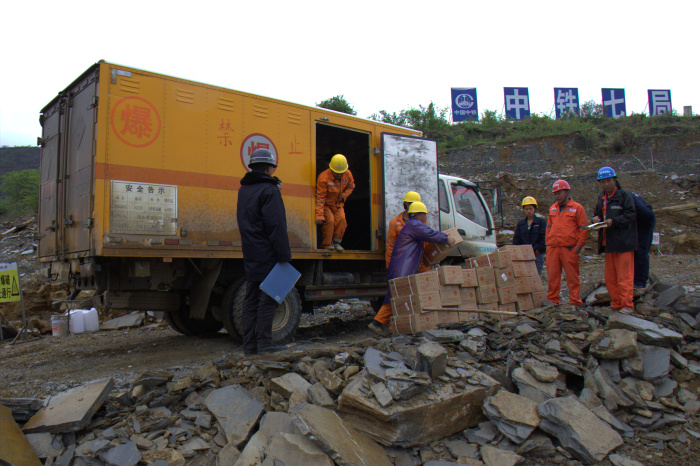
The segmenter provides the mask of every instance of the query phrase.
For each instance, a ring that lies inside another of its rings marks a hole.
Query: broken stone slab
[[[145,464],[154,465],[161,464],[159,465],[176,466],[185,466],[186,460],[182,454],[175,450],[170,448],[162,448],[151,450],[142,452],[142,460]],[[228,461],[227,462],[218,464],[234,464]]]
[[[310,404],[302,404],[295,407],[291,412],[294,423],[301,433],[318,445],[338,466],[365,465],[392,465],[392,461],[381,446],[365,434],[358,431],[333,411]]]
[[[402,447],[423,445],[443,438],[477,424],[482,418],[481,406],[485,398],[496,393],[501,386],[497,382],[484,374],[475,371],[474,379],[478,375],[479,385],[466,384],[461,388],[456,385],[433,386],[429,395],[422,395],[412,398],[407,402],[395,403],[382,407],[362,390],[366,376],[362,373],[347,386],[338,400],[338,410],[342,417],[356,429],[366,433],[381,444]]]
[[[670,357],[671,355],[671,360],[673,364],[682,369],[687,367],[688,363],[688,360],[684,357],[674,350],[671,350]]]
[[[600,399],[597,395],[597,390],[595,391],[589,388],[583,388],[579,394],[578,401],[591,410],[596,407],[604,405]]]
[[[134,442],[128,442],[120,445],[100,453],[100,458],[106,463],[110,465],[123,466],[134,466],[143,458]]]
[[[25,433],[42,432],[62,433],[79,431],[86,427],[95,413],[104,403],[114,385],[114,381],[111,377],[93,381],[60,393],[50,399],[48,405],[37,412],[22,428]]]
[[[605,330],[601,337],[598,341],[591,345],[589,352],[599,359],[623,359],[635,356],[638,352],[637,343],[637,334],[633,331],[620,328]]]
[[[490,443],[495,439],[499,432],[495,425],[490,421],[478,423],[478,427],[466,430],[466,436],[468,441],[475,444],[482,445]]]
[[[654,395],[658,398],[671,396],[675,391],[679,384],[674,380],[668,377],[667,377],[657,381],[653,384],[654,391]]]
[[[252,399],[240,385],[231,385],[213,391],[206,397],[205,404],[209,410],[217,419],[227,437],[228,442],[233,444],[237,447],[241,446],[250,436],[254,427],[258,422],[264,412],[264,404]]]
[[[497,394],[485,400],[483,406],[483,412],[507,438],[518,445],[523,443],[537,427],[540,421],[540,417],[537,411],[537,403],[523,396],[510,393],[504,390],[500,390]]]
[[[549,399],[556,397],[556,385],[553,383],[546,383],[538,380],[522,367],[519,367],[514,370],[511,377],[518,387],[520,394],[528,398],[536,403],[540,403]]]
[[[391,394],[383,382],[379,382],[371,386],[371,389],[378,403],[383,407],[387,406],[393,402],[393,398]]]
[[[306,465],[333,466],[334,462],[326,453],[313,442],[305,436],[299,434],[279,433],[272,438],[266,450],[267,458],[275,461],[274,464],[278,461],[285,465]]]
[[[311,384],[299,374],[291,372],[279,377],[270,379],[270,388],[280,394],[287,400],[295,390],[299,389],[302,393],[306,393]]]
[[[581,365],[579,361],[573,358],[557,357],[545,354],[542,355],[538,354],[532,354],[533,357],[538,360],[554,366],[560,371],[579,376],[582,376]]]
[[[386,387],[394,400],[406,400],[427,390],[430,384],[418,383],[412,381],[392,379],[389,379],[386,383]]]
[[[658,295],[654,301],[655,307],[664,308],[673,304],[677,300],[685,295],[685,290],[682,286],[678,285],[673,285],[663,291]]]
[[[317,382],[310,387],[307,392],[308,401],[316,405],[329,408],[335,408],[335,402],[329,393],[321,382]]]
[[[634,437],[634,429],[629,426],[618,419],[603,406],[601,405],[591,409],[591,412],[597,416],[611,427],[621,434],[627,437]]]
[[[427,342],[420,345],[418,349],[416,370],[427,373],[430,377],[434,379],[444,374],[446,369],[447,357],[447,350],[439,344],[434,342]]]
[[[52,458],[58,456],[61,452],[63,446],[60,439],[55,439],[54,433],[42,432],[40,433],[32,433],[26,434],[25,441],[25,447],[27,442],[33,452],[39,458]],[[5,437],[5,431],[2,431],[2,435],[0,437]],[[4,460],[4,456],[0,454],[0,459]],[[11,445],[7,445],[8,449],[14,447]],[[8,450],[0,449],[0,453]],[[23,464],[22,462],[18,462],[15,464]]]
[[[247,442],[244,448],[241,452],[234,466],[238,466],[257,465],[261,463],[265,457],[265,451],[268,445],[268,439],[262,434],[255,433]]]
[[[636,332],[638,341],[645,344],[651,344],[659,346],[674,346],[679,344],[684,340],[681,334],[661,326],[653,322],[649,321],[630,315],[615,313],[608,319],[606,326],[609,329],[625,329]]]
[[[423,331],[423,337],[428,340],[439,343],[457,343],[465,340],[466,336],[464,333],[458,330],[440,329],[429,329]]]
[[[521,445],[516,449],[516,453],[522,456],[545,458],[551,458],[555,455],[556,451],[555,447],[551,439],[543,433],[536,431]]]
[[[113,330],[125,328],[129,328],[138,327],[142,325],[145,317],[145,313],[141,312],[133,312],[104,322],[100,324],[100,330]]]
[[[642,379],[653,382],[663,378],[669,374],[670,368],[670,349],[653,345],[646,345],[640,344],[639,347],[640,352],[639,355],[642,359]]]
[[[542,382],[549,383],[553,382],[558,377],[559,373],[557,369],[549,364],[540,361],[532,358],[528,358],[523,361],[523,367],[538,380]]]
[[[217,455],[217,465],[223,466],[228,465],[232,465],[236,464],[240,455],[240,451],[233,444],[229,443],[222,448]],[[182,466],[185,464],[185,459],[183,458]],[[144,452],[144,459],[146,455]],[[169,465],[173,463],[167,463]]]
[[[626,456],[617,454],[609,454],[609,459],[614,466],[643,466],[643,463],[638,462]]]
[[[486,466],[514,466],[523,458],[516,453],[488,445],[483,445],[480,449],[481,456],[483,461]]]
[[[324,370],[317,374],[317,377],[319,381],[325,388],[327,390],[335,395],[338,395],[342,389],[344,383],[343,379],[334,373],[328,370]]]
[[[608,376],[612,382],[617,383],[621,382],[621,375],[619,367],[619,360],[615,359],[601,359],[599,362],[599,366]]]
[[[478,458],[478,447],[463,440],[452,440],[447,442],[446,446],[450,453],[455,457],[460,458]]]
[[[147,371],[141,373],[132,384],[133,388],[134,387],[141,385],[148,389],[163,385],[172,380],[174,376],[173,372],[161,371]]]
[[[542,419],[539,427],[546,432],[556,437],[565,449],[586,464],[601,463],[609,453],[621,445],[623,441],[619,434],[579,402],[572,396],[552,399],[540,404],[537,409]]]
[[[598,389],[598,395],[606,402],[606,406],[610,407],[612,410],[616,410],[618,406],[629,407],[634,405],[633,401],[628,398],[617,385],[612,382],[605,371],[598,367],[593,371],[593,377]]]

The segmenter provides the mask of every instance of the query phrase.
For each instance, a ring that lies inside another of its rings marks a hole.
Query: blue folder
[[[277,263],[272,270],[261,284],[260,289],[275,300],[277,303],[281,303],[286,297],[301,275],[301,273],[288,263]]]

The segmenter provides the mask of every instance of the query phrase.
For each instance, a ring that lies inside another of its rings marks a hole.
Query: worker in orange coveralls
[[[547,259],[546,259],[548,278],[548,301],[557,305],[560,304],[561,278],[562,267],[566,274],[569,291],[570,304],[579,307],[582,303],[580,292],[579,255],[586,242],[588,233],[587,226],[587,216],[582,206],[569,197],[570,185],[566,180],[559,180],[554,183],[552,191],[556,202],[550,207],[546,230]]]
[[[316,224],[321,225],[322,239],[321,248],[342,252],[344,249],[341,244],[347,225],[344,208],[344,203],[353,191],[355,187],[354,179],[348,167],[347,158],[341,154],[335,154],[331,160],[328,168],[318,176],[316,191]]]
[[[637,247],[637,216],[634,199],[631,193],[621,188],[614,169],[610,167],[603,167],[598,171],[597,178],[602,191],[599,196],[592,221],[596,223],[604,222],[607,227],[599,229],[598,248],[598,254],[605,252],[605,283],[611,298],[611,307],[624,313],[632,313],[634,309],[633,297],[634,289],[634,269],[635,251]]]
[[[414,191],[409,191],[404,195],[403,203],[404,211],[399,214],[390,221],[387,235],[385,257],[387,270],[388,269],[395,242],[400,232],[409,219],[409,215],[408,213],[411,203],[416,202],[421,202],[421,198],[420,194]],[[420,265],[418,271],[420,273],[430,270],[431,267],[425,263],[424,259]]]

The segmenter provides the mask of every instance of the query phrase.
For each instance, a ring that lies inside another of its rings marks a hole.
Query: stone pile
[[[697,301],[668,287],[656,296],[649,294],[644,315],[628,316],[600,306],[582,309],[546,307],[527,311],[512,319],[471,321],[412,335],[363,340],[352,345],[315,347],[309,351],[294,350],[247,358],[223,357],[192,372],[173,370],[142,374],[130,381],[102,382],[91,396],[58,395],[66,417],[42,424],[31,418],[24,434],[36,453],[46,464],[325,464],[462,464],[513,465],[518,463],[595,464],[609,460],[616,464],[636,464],[617,449],[625,444],[627,453],[642,444],[681,452],[700,435],[688,427],[682,437],[661,433],[664,428],[685,423],[700,410],[696,385],[689,383],[700,371],[700,338]],[[36,417],[52,407],[50,399]]]

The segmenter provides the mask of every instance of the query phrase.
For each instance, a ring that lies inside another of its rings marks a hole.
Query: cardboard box
[[[395,315],[407,315],[424,312],[424,308],[434,308],[442,306],[439,291],[438,291],[428,293],[418,294],[407,296],[403,296],[391,299],[392,313]]]
[[[535,262],[533,261],[513,261],[512,265],[515,277],[532,277],[539,276]]]
[[[512,266],[502,268],[494,268],[494,271],[496,282],[497,287],[510,287],[515,286],[515,280],[513,268]]]
[[[499,304],[503,304],[512,303],[517,301],[517,295],[515,286],[509,286],[507,287],[503,287],[497,288],[498,294],[498,298]]]
[[[518,311],[525,311],[530,310],[535,308],[532,298],[531,294],[517,294],[517,307]]]
[[[497,289],[495,285],[482,285],[476,288],[476,295],[477,303],[481,304],[490,303],[496,303],[498,300],[498,296]]]
[[[392,297],[409,296],[413,294],[423,294],[438,291],[439,283],[436,270],[432,270],[427,272],[389,280],[389,285]]]
[[[483,267],[487,266],[491,267],[500,268],[511,266],[512,262],[512,255],[510,251],[504,250],[498,250],[489,254],[476,257],[469,259],[472,268]]]
[[[541,278],[539,276],[535,277],[515,277],[515,287],[518,294],[531,293],[541,291],[544,289]]]
[[[493,267],[480,267],[475,269],[477,274],[478,286],[489,285],[495,285],[496,281]]]
[[[498,249],[508,251],[511,253],[513,261],[520,261],[535,260],[535,256],[534,251],[531,245],[507,245]]]
[[[443,306],[457,306],[461,304],[460,291],[461,286],[457,285],[440,285],[439,292],[440,296],[440,300]]]
[[[463,268],[460,266],[442,266],[437,268],[437,272],[440,285],[462,285],[464,280],[462,272]]]
[[[476,292],[476,287],[460,287],[460,298],[461,302],[460,307],[477,307]]]
[[[542,301],[547,299],[547,292],[548,291],[545,290],[541,291],[533,292],[532,295],[533,304],[536,308],[538,307],[542,307]]]
[[[517,312],[517,304],[515,303],[508,303],[506,304],[499,304],[499,310],[511,312]],[[516,315],[510,315],[503,314],[499,315],[499,320],[505,320],[517,317]]]
[[[439,319],[439,323],[460,323],[460,318],[459,313],[456,311],[436,311]]]
[[[478,279],[476,269],[462,269],[463,282],[460,286],[467,287],[474,287],[478,286]]]
[[[451,228],[444,231],[448,236],[454,238],[456,242],[453,246],[449,246],[446,244],[426,243],[424,250],[424,257],[426,262],[430,265],[434,265],[438,264],[450,254],[462,242],[462,238],[456,228]]]
[[[414,334],[424,330],[437,328],[441,318],[438,312],[424,312],[426,313],[397,316],[393,317],[390,323],[390,329],[394,335],[401,334]]]

